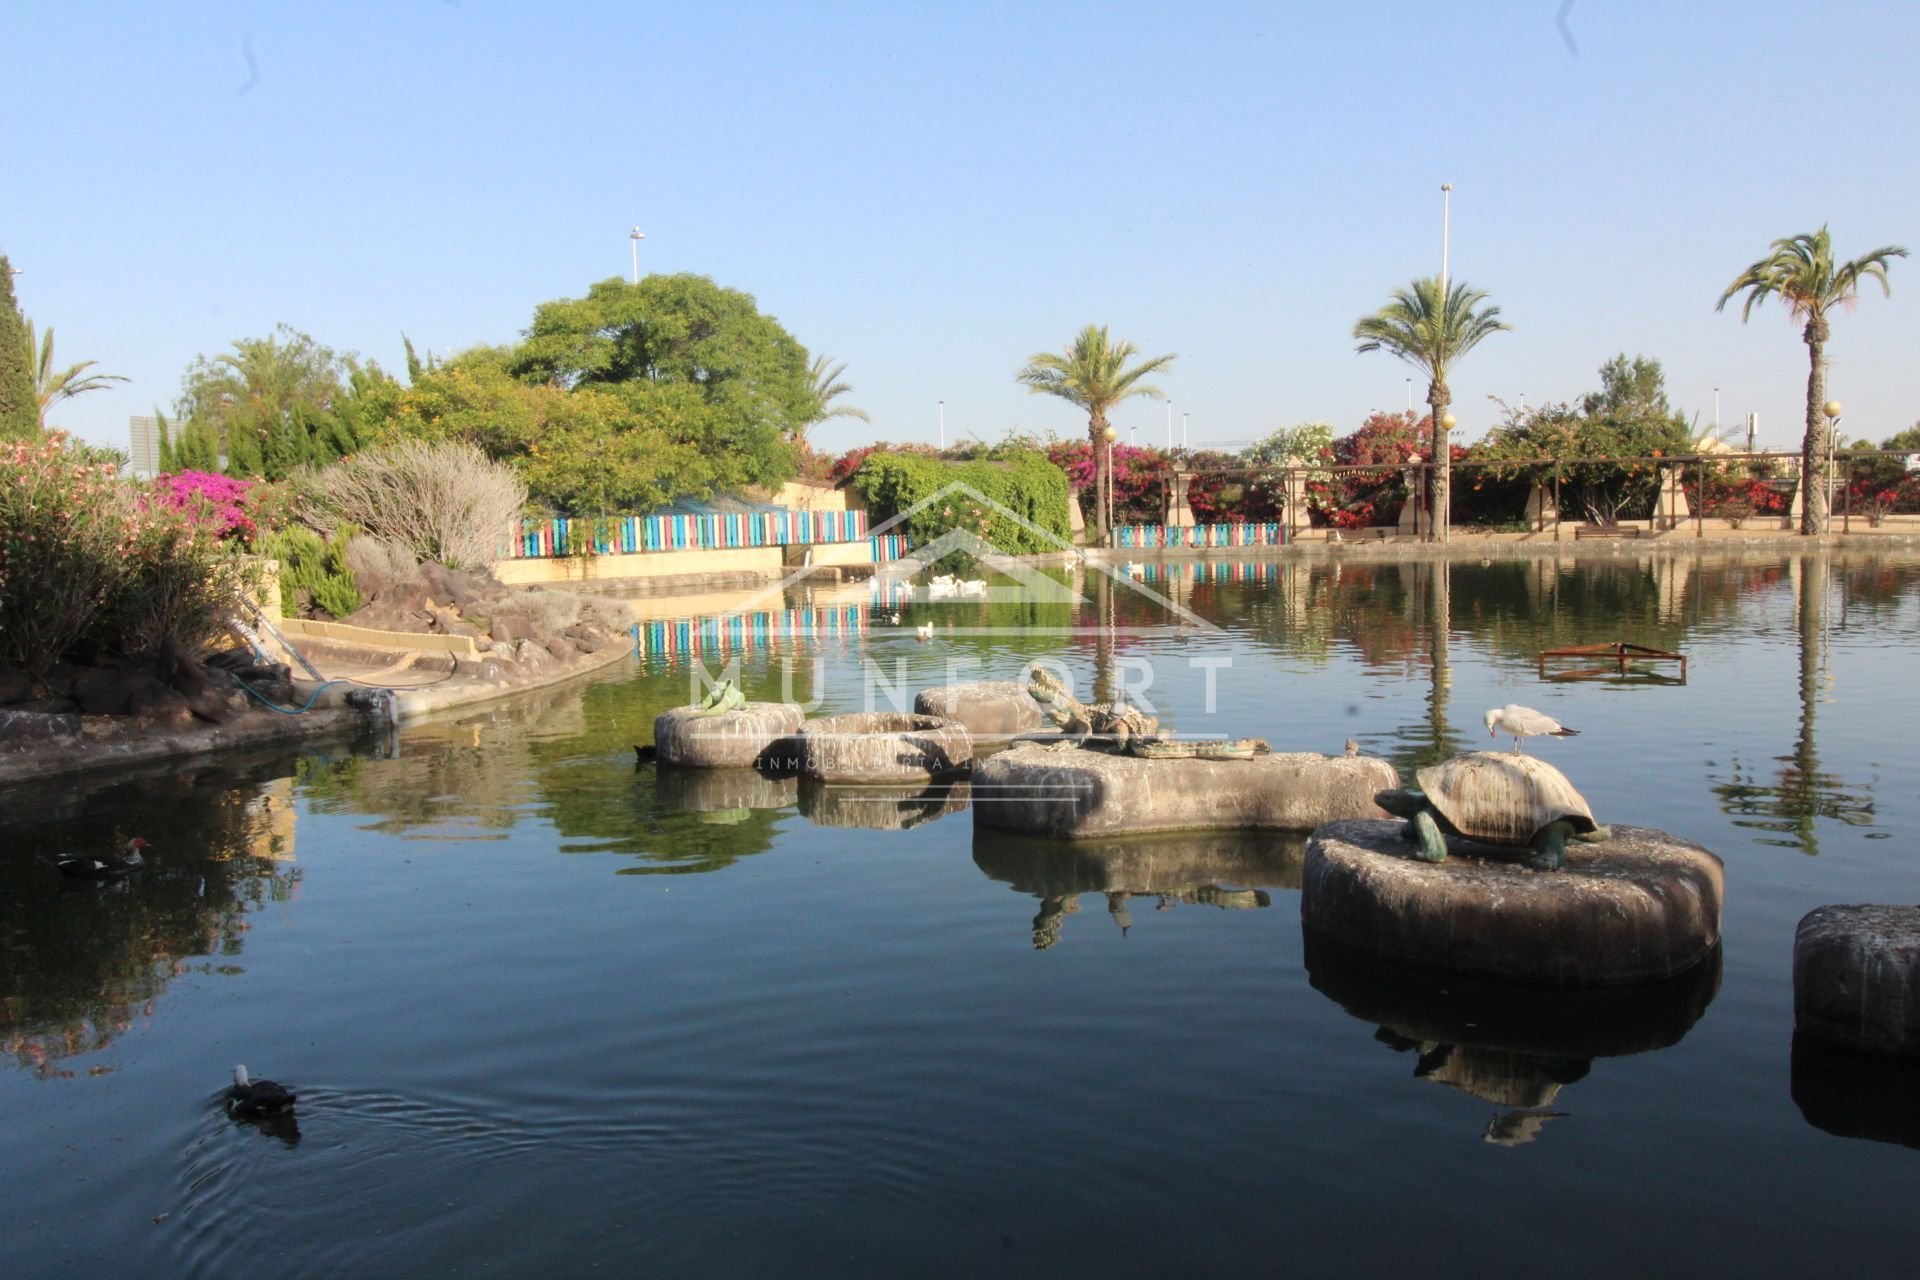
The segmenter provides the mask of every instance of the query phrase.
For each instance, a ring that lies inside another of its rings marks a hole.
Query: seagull
[[[935,629],[934,623],[930,621],[916,627],[916,639],[920,641],[930,641],[934,639]]]
[[[1537,710],[1515,704],[1510,704],[1502,708],[1489,708],[1483,716],[1491,737],[1507,735],[1514,739],[1516,753],[1522,753],[1521,742],[1525,737],[1540,736],[1575,736],[1579,731],[1564,726],[1554,719]]]
[[[227,1107],[230,1115],[239,1119],[262,1119],[286,1114],[292,1110],[297,1096],[272,1080],[250,1080],[245,1065],[237,1065],[233,1072],[234,1083],[227,1093]]]

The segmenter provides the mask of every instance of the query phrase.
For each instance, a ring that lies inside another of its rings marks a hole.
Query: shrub
[[[854,486],[866,501],[877,524],[905,514],[904,529],[916,545],[925,545],[952,530],[963,526],[1000,551],[1010,553],[1043,553],[1058,550],[1069,541],[1067,476],[1043,456],[1029,451],[1013,451],[1001,460],[955,463],[906,453],[876,452],[865,458],[854,478]],[[985,506],[963,494],[950,495],[952,500],[928,503],[953,483],[967,486],[988,502]]]
[[[346,542],[344,564],[363,593],[373,591],[376,584],[402,583],[418,575],[419,563],[408,549],[384,540],[362,535],[352,537]]]
[[[503,617],[525,617],[534,634],[541,636],[557,635],[576,622],[581,612],[582,599],[570,593],[536,590],[516,594],[491,608],[490,617],[496,620]]]
[[[80,647],[130,658],[154,654],[172,645],[194,648],[211,637],[250,583],[230,545],[221,541],[213,522],[198,519],[205,506],[196,499],[192,512],[173,505],[163,492],[117,482],[113,463],[90,462],[59,432],[38,441],[0,448],[0,664],[40,674]]]
[[[351,528],[338,529],[330,540],[303,526],[291,525],[260,540],[261,553],[279,560],[283,616],[304,616],[310,608],[317,608],[337,619],[358,610],[364,602],[347,563],[347,548],[352,537]]]
[[[243,543],[252,543],[258,532],[254,516],[255,486],[253,482],[208,472],[185,471],[174,474],[163,474],[156,477],[151,488],[152,500],[157,505],[185,513],[201,522],[210,524],[218,537],[230,538]]]
[[[509,524],[527,505],[527,487],[509,468],[486,458],[476,447],[465,443],[409,440],[302,475],[296,509],[301,519],[330,536],[349,526],[406,549],[420,561],[434,561],[456,569],[487,568],[497,557]]]
[[[136,535],[137,509],[130,490],[116,482],[112,465],[76,462],[60,432],[38,440],[0,443],[0,665],[42,674],[89,632],[120,590],[130,549]]]

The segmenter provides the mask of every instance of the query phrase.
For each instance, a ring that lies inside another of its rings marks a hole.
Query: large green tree
[[[1417,278],[1410,287],[1393,290],[1389,304],[1356,323],[1353,332],[1360,353],[1384,350],[1422,371],[1429,378],[1428,398],[1433,424],[1433,467],[1429,474],[1432,538],[1448,541],[1451,459],[1445,416],[1452,397],[1446,379],[1458,360],[1491,334],[1512,328],[1498,319],[1500,308],[1486,304],[1487,292],[1470,288],[1465,282],[1454,282],[1443,291],[1439,278]]]
[[[532,499],[564,516],[585,516],[651,510],[677,497],[712,493],[715,467],[694,442],[704,433],[697,424],[711,412],[694,388],[681,384],[645,384],[619,389],[590,385],[571,390],[550,383],[530,384],[512,377],[506,367],[513,353],[486,347],[421,373],[383,429],[386,437],[465,440],[522,475]]]
[[[1142,381],[1150,375],[1170,371],[1177,357],[1171,353],[1137,361],[1139,350],[1129,339],[1112,340],[1106,325],[1086,325],[1064,351],[1035,353],[1015,377],[1030,393],[1054,395],[1079,407],[1088,413],[1088,431],[1094,460],[1101,541],[1107,541],[1106,499],[1111,483],[1108,467],[1106,432],[1109,412],[1127,399],[1144,396],[1163,397],[1160,387]]]
[[[42,335],[37,335],[33,321],[27,319],[24,328],[26,348],[33,372],[39,427],[45,430],[47,412],[55,404],[87,392],[106,389],[108,383],[129,381],[124,376],[86,373],[96,362],[90,360],[78,362],[64,369],[54,368],[54,332],[51,327]]]
[[[652,275],[634,284],[615,277],[592,285],[585,298],[556,300],[537,307],[529,334],[510,360],[510,371],[523,380],[568,389],[601,388],[623,396],[641,413],[665,386],[688,388],[710,411],[684,423],[690,439],[716,466],[715,480],[724,487],[777,484],[793,476],[797,464],[792,441],[803,432],[819,404],[809,378],[808,353],[777,320],[760,312],[752,295],[720,286],[704,275]]]
[[[0,254],[0,438],[32,438],[40,433],[40,420],[24,321],[15,302],[12,284],[13,272],[6,257]]]
[[[1794,320],[1803,323],[1802,339],[1808,347],[1810,364],[1801,463],[1803,504],[1802,535],[1824,534],[1828,527],[1828,500],[1825,485],[1808,482],[1822,473],[1826,457],[1825,394],[1825,346],[1830,335],[1828,313],[1836,306],[1854,304],[1862,280],[1878,280],[1885,295],[1891,295],[1887,272],[1891,258],[1908,256],[1906,248],[1891,244],[1844,263],[1835,261],[1828,228],[1824,225],[1816,232],[1773,241],[1769,255],[1753,263],[1724,290],[1715,310],[1723,310],[1736,295],[1746,293],[1741,315],[1744,324],[1755,307],[1772,295],[1778,297]]]

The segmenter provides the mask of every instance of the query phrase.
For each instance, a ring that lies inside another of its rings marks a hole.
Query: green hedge
[[[999,551],[1016,554],[1056,552],[1071,542],[1068,512],[1069,484],[1065,473],[1037,452],[1011,451],[998,460],[951,462],[910,454],[875,452],[862,463],[851,484],[868,505],[871,525],[877,526],[933,498],[950,485],[961,484],[988,500],[984,506],[963,494],[950,495],[908,516],[894,531],[905,531],[915,545],[925,545],[956,527],[970,528]],[[1012,512],[1052,537],[1042,537],[996,508]]]

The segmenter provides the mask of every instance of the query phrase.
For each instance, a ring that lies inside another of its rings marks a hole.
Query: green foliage
[[[1161,388],[1142,379],[1155,373],[1170,371],[1177,357],[1171,353],[1133,363],[1140,351],[1129,339],[1112,340],[1105,325],[1086,325],[1065,352],[1036,352],[1015,377],[1032,394],[1052,394],[1088,412],[1088,439],[1091,446],[1096,491],[1106,493],[1108,465],[1104,434],[1109,425],[1108,411],[1134,397],[1162,397]]]
[[[40,435],[40,417],[24,321],[15,302],[12,270],[5,255],[0,255],[0,439],[30,439]]]
[[[1589,418],[1666,417],[1672,414],[1664,382],[1664,371],[1659,360],[1638,355],[1629,360],[1623,352],[1600,366],[1601,389],[1582,398],[1581,411]]]
[[[1443,299],[1438,278],[1417,278],[1410,287],[1393,290],[1389,305],[1356,323],[1353,332],[1359,352],[1386,351],[1425,373],[1444,397],[1446,376],[1456,362],[1492,333],[1511,330],[1511,326],[1499,320],[1500,310],[1497,306],[1483,306],[1489,294],[1456,280],[1449,285]]]
[[[54,367],[54,330],[50,327],[37,338],[34,323],[27,318],[24,330],[27,354],[33,375],[40,427],[45,430],[47,413],[54,404],[90,391],[106,389],[108,383],[129,381],[124,376],[86,373],[96,362],[90,360],[78,362],[64,369]]]
[[[565,516],[652,510],[682,495],[707,496],[716,485],[717,469],[694,441],[704,433],[694,424],[712,412],[693,387],[645,383],[623,389],[589,386],[570,391],[552,384],[528,385],[509,376],[501,362],[486,353],[477,358],[466,356],[426,373],[404,394],[383,433],[386,437],[468,442],[521,475],[531,499]]]
[[[1474,448],[1474,457],[1512,464],[1488,469],[1491,476],[1503,479],[1551,476],[1558,461],[1563,495],[1592,522],[1607,524],[1651,513],[1658,490],[1660,465],[1655,461],[1611,462],[1600,459],[1619,458],[1650,459],[1689,453],[1692,436],[1680,416],[1652,414],[1594,418],[1583,415],[1564,403],[1507,409],[1507,418]]]
[[[207,640],[231,609],[247,580],[233,551],[221,543],[216,526],[116,478],[118,466],[69,443],[63,432],[53,432],[39,440],[0,446],[0,665],[42,673],[79,646],[124,657],[151,654],[172,643],[192,649]]]
[[[282,615],[297,618],[316,608],[336,619],[349,615],[364,603],[347,562],[346,547],[352,536],[351,528],[341,527],[330,540],[303,525],[291,524],[262,538],[259,545],[260,554],[279,561]]]
[[[833,364],[831,357],[823,354],[815,357],[808,368],[808,389],[813,403],[806,420],[800,428],[801,433],[822,422],[839,417],[855,418],[863,422],[872,422],[869,414],[864,410],[850,404],[834,405],[833,401],[852,392],[852,387],[840,379],[846,368],[846,363]]]
[[[239,339],[230,354],[197,358],[187,371],[176,412],[183,425],[180,441],[173,445],[176,465],[215,470],[223,457],[227,475],[282,480],[304,465],[346,457],[362,448],[378,424],[391,414],[401,393],[397,383],[374,363],[338,355],[303,333],[282,324],[268,339]]]
[[[521,381],[575,390],[595,387],[619,393],[637,416],[659,400],[665,387],[691,391],[708,412],[679,415],[674,443],[693,446],[706,457],[716,487],[775,486],[794,475],[797,463],[792,443],[822,408],[810,377],[806,350],[773,318],[760,314],[750,294],[719,286],[706,276],[684,274],[650,276],[636,285],[614,277],[594,284],[585,299],[561,299],[537,307],[527,341],[513,353],[508,368]]]
[[[1012,554],[1053,553],[1069,543],[1067,476],[1037,452],[1015,451],[1000,459],[956,463],[906,453],[876,452],[868,456],[853,477],[853,486],[867,503],[875,526],[909,512],[902,527],[916,545],[927,545],[954,529],[965,528],[999,551]],[[955,484],[966,486],[980,496],[941,492]],[[1024,527],[1022,519],[1044,533]],[[924,510],[911,511],[924,502]]]

